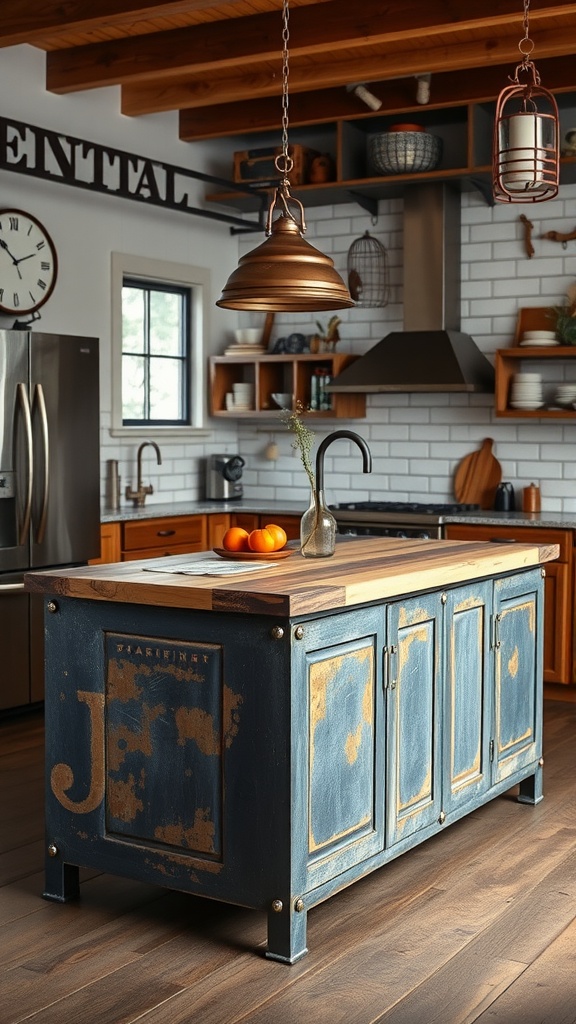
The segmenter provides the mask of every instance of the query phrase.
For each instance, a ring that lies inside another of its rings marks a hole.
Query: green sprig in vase
[[[346,430],[335,431],[327,436],[320,444],[316,458],[316,475],[312,469],[311,454],[314,441],[314,434],[300,419],[304,408],[297,402],[296,411],[287,415],[287,423],[296,435],[292,446],[300,451],[302,462],[309,479],[311,487],[311,496],[310,505],[302,517],[300,527],[301,553],[304,557],[328,557],[334,554],[336,533],[336,521],[326,505],[324,494],[324,456],[329,445],[339,438],[349,439],[355,442],[363,453],[363,469],[365,473],[371,472],[372,461],[370,451],[366,442],[356,433]]]

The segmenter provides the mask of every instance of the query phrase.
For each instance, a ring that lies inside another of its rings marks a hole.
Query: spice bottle
[[[523,512],[533,513],[540,512],[541,508],[541,500],[540,489],[536,484],[532,483],[523,489]]]

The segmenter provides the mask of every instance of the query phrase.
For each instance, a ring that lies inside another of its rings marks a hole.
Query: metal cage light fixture
[[[344,282],[335,269],[333,260],[323,254],[303,238],[306,228],[303,205],[290,194],[289,175],[294,162],[289,154],[288,135],[289,17],[288,0],[283,0],[282,11],[282,150],[275,160],[276,169],[281,177],[268,211],[266,230],[267,238],[263,243],[240,259],[238,267],[230,276],[216,305],[223,308],[245,311],[317,311],[348,308],[355,305]],[[291,211],[291,205],[297,209],[297,216]],[[274,213],[280,209],[280,215],[274,220]]]
[[[529,12],[530,0],[524,0],[524,36],[518,45],[523,60],[516,68],[515,75],[509,79],[511,84],[503,89],[498,97],[495,117],[493,147],[493,194],[496,201],[515,203],[541,202],[557,196],[559,184],[559,115],[555,97],[541,85],[540,76],[531,57],[535,45],[529,36]],[[521,83],[520,75],[526,76]]]

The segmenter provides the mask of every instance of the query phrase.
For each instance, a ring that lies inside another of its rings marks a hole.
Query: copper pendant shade
[[[306,230],[302,204],[290,194],[289,172],[294,168],[288,145],[288,0],[283,0],[282,103],[282,154],[276,157],[275,164],[281,178],[269,208],[266,230],[268,238],[259,246],[240,259],[238,268],[231,274],[216,305],[223,308],[244,311],[288,312],[333,310],[355,306],[346,285],[335,269],[333,261],[302,238]],[[299,209],[299,222],[290,209],[290,203]],[[273,221],[273,214],[278,208],[282,213]]]
[[[232,273],[216,306],[244,311],[257,310],[276,312],[285,311],[318,311],[347,308],[354,305],[346,286],[334,267],[334,262],[304,239],[295,220],[283,214],[273,222],[270,235],[262,244],[240,259],[238,268]]]

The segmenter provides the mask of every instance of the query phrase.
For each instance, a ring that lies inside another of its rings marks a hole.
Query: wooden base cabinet
[[[488,541],[495,543],[552,543],[560,545],[559,560],[545,564],[544,653],[543,672],[545,683],[566,685],[576,681],[574,661],[574,576],[575,568],[573,531],[569,530],[523,527],[510,525],[495,525],[489,526],[448,523],[445,528],[446,538],[451,540]]]
[[[291,964],[305,954],[307,910],[518,783],[521,800],[535,804],[542,796],[541,742],[543,577],[539,568],[501,578],[293,619],[67,598],[46,599],[47,665],[47,845],[45,898],[62,902],[79,895],[79,865],[267,911],[269,958]]]

